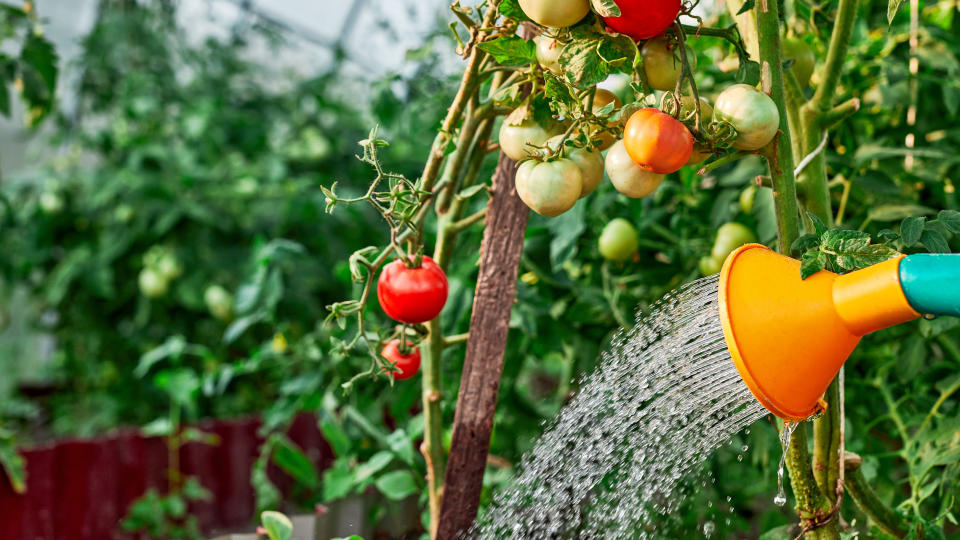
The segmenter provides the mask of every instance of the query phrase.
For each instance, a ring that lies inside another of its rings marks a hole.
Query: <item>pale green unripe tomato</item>
[[[749,214],[752,212],[754,206],[757,190],[757,186],[754,184],[749,184],[741,193],[739,200],[739,204],[741,209],[744,213]]]
[[[164,250],[157,259],[155,269],[162,277],[168,281],[174,280],[180,277],[183,272],[183,266],[172,252]]]
[[[558,75],[562,75],[562,68],[559,61],[563,49],[563,45],[557,40],[545,35],[540,35],[535,38],[536,48],[536,54],[538,62],[543,69],[550,71]]]
[[[585,17],[590,11],[589,0],[519,0],[520,7],[527,16],[539,25],[554,28],[560,28],[572,26]]]
[[[704,277],[718,273],[722,269],[723,259],[717,259],[710,255],[702,257],[699,261],[699,270]]]
[[[62,211],[64,204],[63,198],[57,193],[53,191],[44,191],[39,198],[39,205],[43,212],[51,215],[58,214]]]
[[[166,295],[169,287],[169,282],[157,271],[151,268],[144,268],[140,273],[138,277],[138,284],[142,294],[149,298],[159,298]]]
[[[595,190],[598,185],[602,182],[604,174],[604,159],[600,152],[591,148],[575,148],[567,147],[565,153],[566,158],[574,162],[580,169],[582,176],[582,190],[580,196],[582,198]],[[563,139],[563,135],[559,135],[548,140],[547,145],[549,149],[556,150]]]
[[[791,68],[797,80],[801,87],[805,87],[808,85],[815,67],[816,59],[812,48],[804,41],[798,38],[786,38],[782,41],[783,55],[783,60],[795,60]]]
[[[661,184],[665,176],[648,171],[638,166],[627,153],[623,141],[619,140],[607,152],[605,163],[606,172],[617,191],[631,198],[642,198],[654,192]]]
[[[746,226],[736,222],[732,222],[722,225],[717,232],[717,237],[710,255],[722,264],[733,251],[742,246],[757,241],[755,234]]]
[[[525,204],[537,213],[549,217],[555,217],[572,208],[580,196],[582,189],[582,174],[578,166],[572,161],[564,157],[550,162],[537,162],[532,160],[523,162],[517,170],[516,179],[516,187],[518,195]]]
[[[204,291],[204,301],[211,314],[216,318],[222,321],[227,321],[231,319],[233,306],[233,296],[225,289],[219,285],[211,285]]]
[[[501,150],[509,157],[515,161],[521,161],[537,155],[537,147],[543,147],[547,140],[557,135],[556,130],[552,128],[548,129],[538,124],[532,119],[527,119],[517,124],[510,124],[510,116],[504,119],[499,134],[499,142]]]
[[[599,253],[606,259],[616,261],[623,261],[629,258],[637,251],[639,239],[635,227],[628,221],[622,218],[616,218],[608,223],[604,228],[598,242]]]
[[[646,41],[641,49],[644,72],[646,74],[647,82],[652,88],[664,91],[674,91],[683,70],[683,62],[679,52],[678,45],[662,37],[658,37]],[[687,58],[691,71],[696,68],[696,57],[687,50]]]
[[[738,136],[732,143],[733,147],[742,150],[758,150],[771,142],[779,129],[780,116],[776,105],[768,95],[747,84],[736,84],[727,88],[718,96],[714,109],[714,119],[729,122],[737,130]]]

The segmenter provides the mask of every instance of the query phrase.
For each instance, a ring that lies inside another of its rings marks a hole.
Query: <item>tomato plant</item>
[[[693,151],[694,138],[688,129],[676,119],[653,108],[646,108],[634,113],[628,121],[624,129],[624,146],[631,159],[642,168],[657,174],[668,174],[676,171],[688,162]]]
[[[447,301],[448,293],[448,282],[444,272],[429,256],[423,256],[419,263],[410,264],[404,260],[398,259],[384,266],[377,283],[377,296],[381,307],[388,316],[397,321],[408,324],[416,324],[429,321],[438,316]]]

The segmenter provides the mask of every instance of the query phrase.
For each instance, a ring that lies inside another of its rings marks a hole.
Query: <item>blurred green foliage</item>
[[[28,300],[5,305],[56,341],[46,397],[2,396],[5,425],[18,427],[21,442],[53,435],[91,435],[120,424],[157,425],[169,419],[171,405],[187,419],[263,412],[266,442],[251,474],[261,508],[276,508],[283,497],[265,474],[272,462],[297,480],[293,501],[306,506],[376,490],[391,502],[422,493],[424,465],[417,448],[423,430],[418,379],[388,387],[383,380],[364,380],[345,395],[340,386],[367,363],[340,351],[341,330],[322,326],[326,305],[355,294],[346,263],[353,250],[384,242],[384,228],[358,207],[343,207],[326,216],[320,186],[334,183],[347,195],[365,189],[372,172],[352,157],[374,118],[392,145],[381,152],[388,167],[415,179],[456,84],[439,66],[451,43],[437,35],[410,57],[418,69],[370,84],[363,102],[345,94],[341,64],[311,79],[288,81],[247,59],[250,44],[280,39],[272,30],[238,25],[227,38],[190,44],[165,2],[146,2],[124,10],[103,9],[84,46],[78,111],[59,119],[54,140],[63,152],[37,176],[4,181],[0,265],[7,289],[27,290]],[[670,177],[653,197],[625,199],[607,183],[560,218],[530,217],[512,318],[483,501],[511,477],[511,464],[533,445],[543,426],[575,392],[581,374],[591,372],[611,333],[674,287],[699,276],[698,260],[709,252],[718,226],[741,221],[769,243],[776,233],[771,190],[762,187],[748,213],[737,204],[741,193],[762,170],[759,160],[747,159],[700,177],[690,167]],[[902,13],[887,30],[885,5],[863,5],[841,92],[864,102],[861,111],[831,134],[827,156],[843,225],[879,235],[884,228],[898,233],[901,220],[930,216],[921,226],[957,250],[956,234],[931,223],[936,210],[958,208],[951,177],[957,171],[960,27],[955,8],[939,3],[922,8],[919,76],[909,78],[908,16]],[[864,455],[864,471],[885,501],[906,501],[902,509],[914,520],[953,521],[958,470],[956,375],[960,362],[960,330],[954,320],[922,321],[868,337],[847,368],[847,448]],[[780,450],[773,427],[762,424],[734,437],[692,482],[681,512],[664,520],[664,535],[684,536],[710,522],[717,537],[753,536],[795,520],[772,502]],[[481,234],[476,226],[460,236],[449,275],[451,292],[444,319],[447,336],[467,331]],[[332,468],[317,472],[303,450],[281,434],[300,411],[315,412],[337,458]],[[716,39],[691,39],[699,57],[698,86],[710,97],[736,77],[719,68],[734,51]],[[640,233],[639,253],[624,263],[604,262],[596,243],[604,225],[617,216],[630,220]],[[825,12],[789,0],[789,22],[808,38],[822,61],[827,35],[806,32],[825,23]],[[451,425],[464,349],[453,346],[443,358],[445,425]],[[159,506],[146,504],[133,517],[142,527],[163,527]],[[147,293],[142,274],[155,270],[164,286]],[[863,531],[865,518],[847,500],[843,513]],[[893,240],[902,251],[931,249],[931,243]],[[916,107],[916,126],[903,122],[910,107]],[[376,520],[390,512],[385,503],[370,517]],[[909,133],[917,140],[914,151],[903,148]]]

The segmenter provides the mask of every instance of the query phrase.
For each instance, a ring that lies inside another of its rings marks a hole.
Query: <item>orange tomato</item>
[[[693,151],[694,139],[689,130],[679,121],[655,108],[645,108],[634,113],[629,119],[625,128],[623,141],[628,155],[639,167],[658,174],[667,174],[677,171],[688,162]]]

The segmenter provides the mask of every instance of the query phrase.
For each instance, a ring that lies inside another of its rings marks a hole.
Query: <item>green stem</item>
[[[847,491],[857,505],[867,516],[873,522],[886,533],[896,538],[903,538],[909,530],[909,525],[902,515],[883,503],[866,480],[860,468],[862,461],[858,455],[847,452],[844,459],[844,464],[846,477],[845,486]]]
[[[773,148],[768,147],[765,156],[768,162],[774,194],[780,253],[789,254],[790,247],[799,235],[799,214],[795,181],[793,172],[794,166],[788,120],[782,63],[778,7],[776,0],[759,0],[755,9],[762,78],[764,89],[774,101],[780,114],[780,131],[773,144]]]
[[[839,424],[840,420],[839,407],[839,384],[836,378],[830,385],[824,397],[828,404],[832,404],[822,416],[814,421],[813,473],[818,486],[826,498],[832,503],[836,503],[836,486],[839,470],[839,446],[840,438]]]

